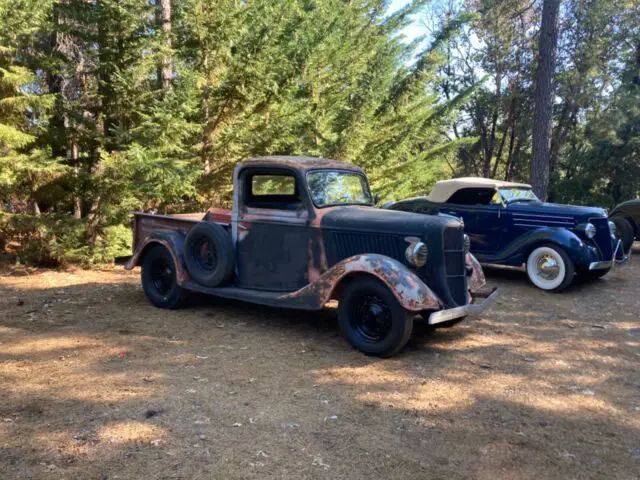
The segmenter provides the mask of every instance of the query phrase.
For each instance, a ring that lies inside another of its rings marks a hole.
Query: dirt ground
[[[251,306],[237,302],[203,299],[180,311],[164,311],[150,307],[139,285],[139,272],[3,269],[0,286],[0,478],[93,479],[326,478],[379,479],[640,478],[640,260],[598,281],[577,285],[562,294],[547,294],[533,288],[519,272],[494,272],[488,280],[502,288],[500,299],[483,316],[435,333],[420,325],[404,352],[390,360],[370,359],[351,349],[338,333],[335,309],[313,314]]]

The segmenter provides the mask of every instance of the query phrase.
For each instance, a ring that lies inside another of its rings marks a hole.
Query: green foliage
[[[426,193],[436,180],[461,173],[524,179],[529,166],[535,34],[539,20],[539,1],[527,6],[514,0],[414,1],[390,16],[387,0],[252,0],[171,0],[170,33],[160,22],[164,2],[141,0],[0,0],[0,207],[14,215],[3,216],[5,247],[32,262],[103,262],[127,251],[131,210],[188,211],[230,201],[232,168],[247,157],[269,154],[318,155],[352,162],[367,169],[375,193],[387,199]],[[633,52],[639,43],[637,1],[566,0],[563,11],[556,119],[554,180],[561,198],[606,204],[638,193],[638,125],[637,62]],[[429,19],[429,35],[406,44],[400,33],[422,11]]]
[[[637,70],[640,58],[639,2],[632,0],[563,0],[561,4],[555,82],[554,120],[551,147],[551,200],[607,206],[640,193],[640,157],[635,146],[638,97],[629,90],[635,84],[633,70]],[[534,56],[540,24],[541,1],[523,3],[513,0],[471,0],[452,2],[435,0],[425,14],[425,22],[435,28],[445,27],[458,15],[475,13],[474,19],[461,28],[458,35],[449,36],[442,42],[446,58],[439,71],[441,97],[448,98],[485,77],[471,101],[461,106],[462,114],[451,121],[455,139],[476,138],[476,142],[469,142],[450,163],[454,174],[476,175],[528,181],[532,151],[531,138],[536,127],[533,123],[533,80],[537,60]]]
[[[69,260],[76,260],[82,257],[82,251],[78,247],[82,244],[83,226],[81,222],[66,215],[57,215],[36,217],[32,215],[18,214],[12,215],[0,214],[0,244],[7,251],[13,254],[18,262],[38,265],[55,266],[63,264]]]
[[[115,225],[106,228],[95,248],[89,248],[86,242],[86,225],[84,221],[65,214],[54,214],[37,216],[24,214],[0,214],[0,247],[19,263],[48,266],[61,266],[71,263],[77,263],[88,265],[112,262],[116,257],[130,255],[132,239],[131,229],[125,225]]]

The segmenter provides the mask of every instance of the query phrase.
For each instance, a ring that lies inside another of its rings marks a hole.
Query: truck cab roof
[[[247,166],[270,167],[284,166],[304,171],[316,169],[335,169],[350,170],[363,173],[362,169],[355,165],[349,163],[318,157],[273,155],[273,156],[254,157],[239,164],[239,168],[243,168]]]

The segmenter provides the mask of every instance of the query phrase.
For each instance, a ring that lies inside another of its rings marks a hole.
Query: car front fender
[[[283,296],[282,299],[298,304],[302,308],[320,308],[335,296],[336,290],[344,280],[355,275],[366,274],[374,276],[389,288],[403,308],[410,311],[439,310],[443,308],[443,304],[436,294],[415,274],[403,264],[392,258],[378,254],[362,254],[350,257],[341,261],[322,274],[319,279],[297,291]]]
[[[496,264],[520,256],[521,256],[524,262],[529,252],[538,245],[547,243],[554,244],[564,249],[576,266],[586,266],[591,262],[597,260],[597,254],[577,235],[571,231],[565,228],[551,227],[542,227],[530,231],[520,236],[509,244],[499,253]]]
[[[178,284],[181,285],[190,278],[185,267],[184,260],[184,236],[180,233],[172,231],[157,231],[145,238],[137,247],[133,255],[125,265],[125,269],[130,270],[139,265],[141,265],[144,255],[149,248],[156,244],[164,246],[168,250],[172,256],[176,267],[176,276]]]

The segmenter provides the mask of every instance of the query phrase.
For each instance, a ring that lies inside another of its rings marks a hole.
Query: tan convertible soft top
[[[449,180],[438,181],[431,192],[428,196],[428,200],[435,202],[446,202],[457,191],[464,188],[492,188],[494,189],[506,187],[525,188],[532,188],[527,184],[511,182],[475,177],[463,177]]]

